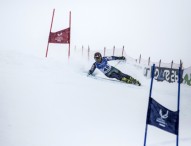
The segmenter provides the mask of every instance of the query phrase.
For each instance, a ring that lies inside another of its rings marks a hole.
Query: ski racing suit
[[[102,57],[102,59],[100,63],[97,62],[93,63],[93,64],[90,70],[89,69],[89,74],[92,74],[96,68],[98,69],[106,75],[107,77],[112,78],[116,78],[116,79],[121,81],[124,78],[129,79],[133,78],[132,77],[128,75],[121,72],[121,71],[114,67],[108,64],[108,61],[115,60],[123,60],[126,58],[122,57],[111,56],[109,57]]]

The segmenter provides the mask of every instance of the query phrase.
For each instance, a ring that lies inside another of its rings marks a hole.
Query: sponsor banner
[[[185,84],[191,86],[191,67],[190,67],[186,69],[185,68],[183,75],[183,84]]]
[[[178,73],[179,69],[168,68],[162,67],[156,67],[155,69],[155,73],[154,78],[158,81],[163,81],[165,80],[170,83],[177,82],[178,82]],[[183,70],[182,71],[183,73]],[[182,83],[182,80],[181,81]]]

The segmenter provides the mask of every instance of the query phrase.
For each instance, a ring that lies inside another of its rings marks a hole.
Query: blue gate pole
[[[155,70],[155,64],[153,64],[151,72],[151,82],[150,87],[149,100],[149,102],[152,94],[153,81]],[[144,144],[144,146],[146,146],[147,134],[148,125],[147,124],[147,119],[146,117],[146,122],[145,131]],[[147,115],[148,113],[148,108],[147,110]],[[148,102],[148,106],[149,108],[149,104]]]
[[[176,139],[176,146],[180,145],[179,144],[179,118],[180,104],[180,87],[182,76],[182,69],[183,68],[179,67],[178,78],[178,102],[177,106],[178,114],[178,133]]]

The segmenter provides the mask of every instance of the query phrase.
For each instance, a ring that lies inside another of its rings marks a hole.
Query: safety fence
[[[91,49],[88,45],[88,47],[81,46],[83,47],[79,48],[75,47],[75,50],[81,51],[82,56],[88,57],[86,58],[89,60],[93,59],[93,57],[94,53],[99,51],[103,56],[125,56],[127,61],[130,62],[131,62],[142,65],[142,66],[146,66],[148,67],[152,65],[153,64],[154,64],[158,67],[164,67],[178,69],[180,66],[181,65],[183,69],[183,63],[180,59],[180,63],[174,63],[173,59],[172,62],[168,63],[165,63],[161,61],[163,60],[159,60],[158,62],[151,61],[151,59],[150,57],[147,59],[142,58],[141,53],[140,56],[137,58],[133,58],[128,55],[127,54],[125,50],[124,46],[120,48],[116,48],[114,45],[114,47],[109,49],[105,47],[103,49],[97,50],[91,50]]]
[[[124,46],[120,48],[116,48],[114,45],[114,47],[109,49],[105,47],[103,49],[97,50],[91,50],[90,46],[86,47],[83,46],[80,48],[75,47],[76,52],[77,51],[81,51],[81,56],[82,54],[83,58],[86,58],[91,61],[94,60],[94,55],[96,52],[100,52],[102,55],[103,56],[125,56],[126,58],[126,62],[129,63],[133,64],[142,69],[143,69],[143,73],[146,77],[150,78],[151,71],[151,67],[154,63],[156,67],[155,78],[155,79],[159,81],[163,81],[165,80],[170,83],[177,82],[178,78],[177,79],[178,72],[178,68],[181,66],[183,70],[182,83],[187,85],[191,86],[191,67],[185,68],[183,67],[183,63],[180,59],[180,63],[174,63],[173,59],[172,62],[168,63],[165,63],[160,60],[157,62],[151,61],[151,59],[150,57],[147,59],[142,58],[141,53],[140,56],[138,58],[134,58],[128,55],[127,54],[125,50]]]

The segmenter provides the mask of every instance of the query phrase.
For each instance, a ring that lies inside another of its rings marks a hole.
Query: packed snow
[[[24,53],[20,51],[12,50],[5,50],[0,52],[0,66],[1,70],[0,77],[0,143],[1,146],[138,146],[143,145],[150,86],[150,79],[143,76],[143,69],[138,65],[127,61],[123,62],[111,61],[110,64],[139,80],[143,86],[130,85],[110,80],[90,78],[86,75],[94,60],[88,61],[86,57],[82,56],[79,52],[72,52],[69,62],[66,55],[59,58],[53,55],[47,58]],[[185,85],[181,85],[180,104],[179,146],[191,146],[191,91],[190,86]],[[152,97],[168,108],[175,111],[177,109],[178,83],[157,82],[155,79],[153,86]],[[147,146],[174,146],[176,143],[176,136],[149,125],[148,128]],[[96,70],[95,76],[106,78],[102,73]]]

